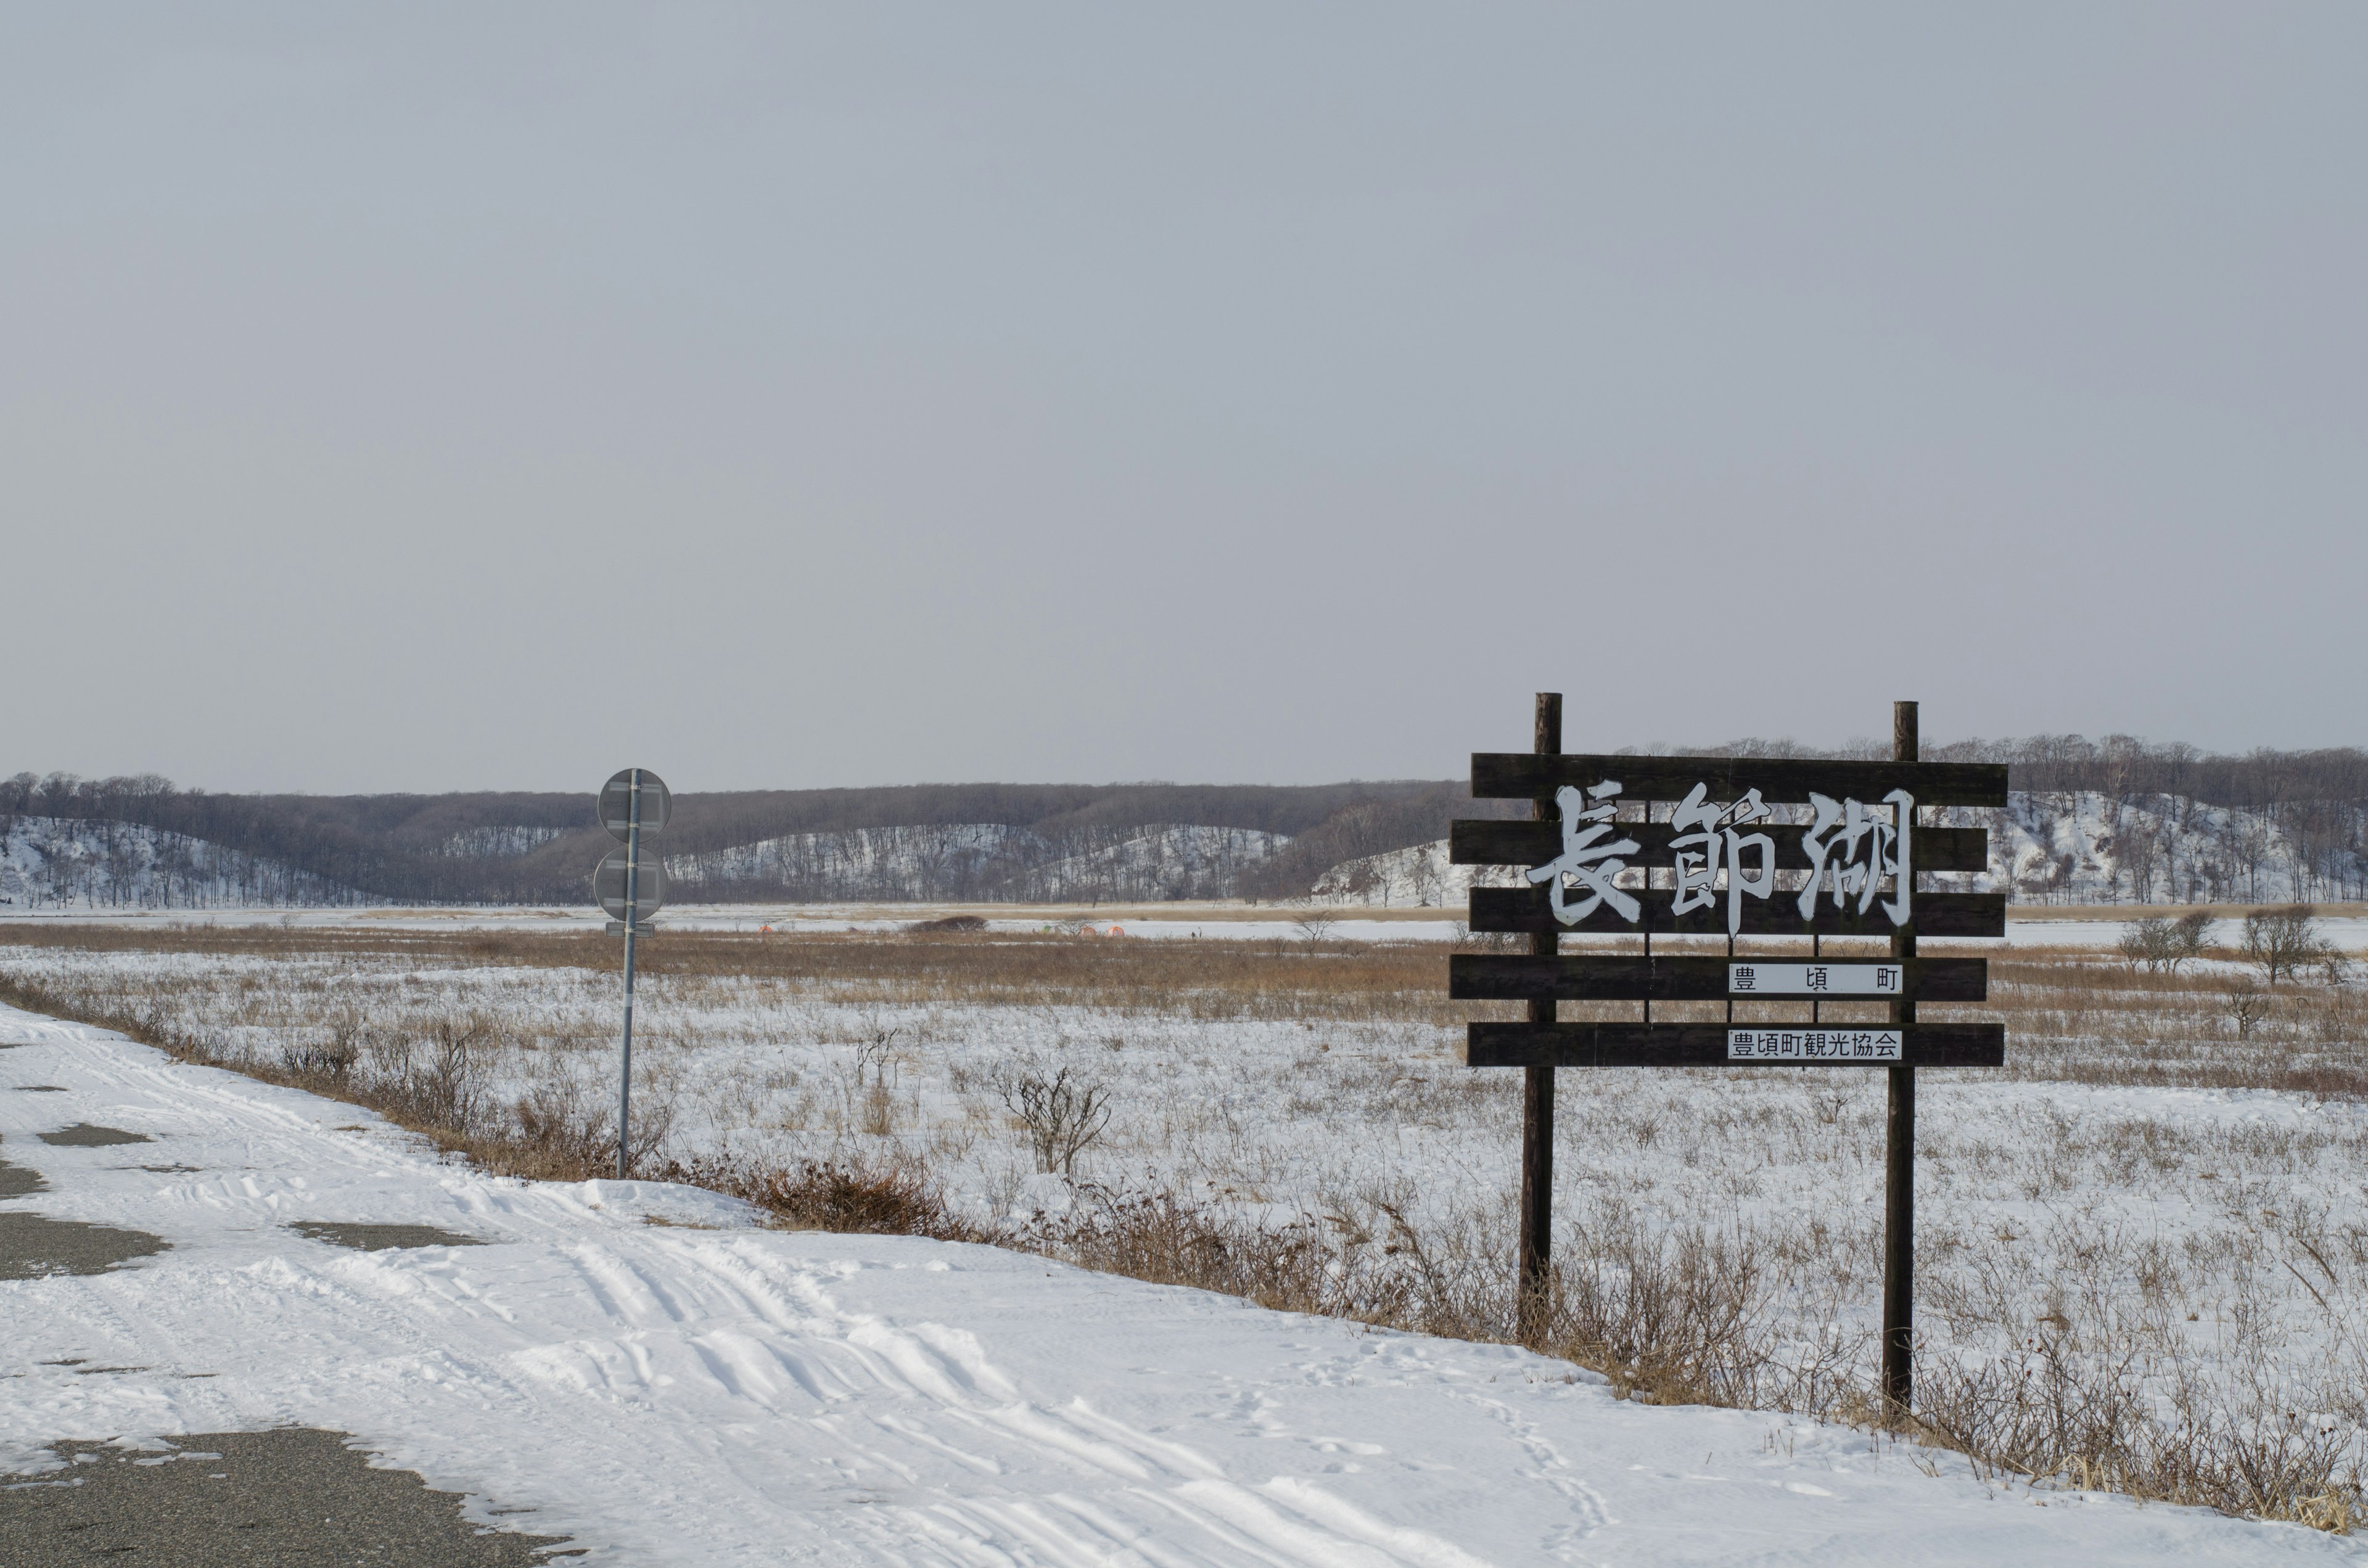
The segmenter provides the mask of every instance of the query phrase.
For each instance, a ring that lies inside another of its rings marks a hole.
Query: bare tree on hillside
[[[2265,817],[2254,812],[2231,814],[2224,827],[2224,840],[2245,878],[2248,901],[2259,900],[2260,872],[2271,843],[2271,830]]]
[[[2116,863],[2128,875],[2133,903],[2150,903],[2155,874],[2161,851],[2161,842],[2154,826],[2142,817],[2133,814],[2116,843]]]

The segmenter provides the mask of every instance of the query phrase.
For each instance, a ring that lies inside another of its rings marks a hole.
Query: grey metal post
[[[624,992],[618,1155],[618,1179],[626,1180],[629,1175],[632,1028],[635,965],[635,929],[638,919],[638,846],[641,820],[641,768],[632,769],[629,794],[628,861],[625,892],[624,960]]]

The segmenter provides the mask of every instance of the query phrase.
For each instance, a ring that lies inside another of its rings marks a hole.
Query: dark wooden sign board
[[[1526,1069],[1519,1285],[1522,1335],[1534,1338],[1548,1303],[1554,1070],[1560,1066],[1882,1066],[1888,1080],[1882,1396],[1902,1413],[1911,1402],[1914,1088],[1918,1066],[2002,1066],[2002,1025],[1917,1023],[1917,1003],[1986,1000],[1987,960],[1918,957],[1918,937],[2002,937],[2004,895],[1919,891],[1920,873],[1987,869],[1987,830],[1922,825],[1924,808],[2006,804],[2004,766],[1918,763],[1917,704],[1896,703],[1892,761],[1563,755],[1560,694],[1538,694],[1532,752],[1473,756],[1473,797],[1532,801],[1531,821],[1458,821],[1450,830],[1452,864],[1521,867],[1528,885],[1472,889],[1470,929],[1531,935],[1530,955],[1458,954],[1450,960],[1452,999],[1526,1001],[1528,1021],[1470,1024],[1467,1064]],[[1797,953],[1737,956],[1742,937],[1888,937],[1889,960],[1826,960],[1814,940],[1809,967]],[[1640,1003],[1638,1022],[1558,1022],[1561,1000]],[[1727,1003],[1727,1022],[1652,1023],[1654,1001]],[[1563,933],[1643,937],[1641,953],[1560,955]],[[1653,956],[1654,935],[1725,936],[1726,956]],[[1885,1023],[1826,1023],[1818,1013],[1825,1000],[1886,1003]],[[1808,1008],[1807,1021],[1735,1022],[1736,998]],[[1771,821],[1776,807],[1810,808],[1811,823]]]

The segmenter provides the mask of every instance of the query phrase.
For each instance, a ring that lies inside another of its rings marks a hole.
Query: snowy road
[[[48,1182],[0,1209],[154,1232],[171,1250],[105,1274],[0,1282],[0,1462],[24,1462],[43,1442],[303,1425],[346,1431],[435,1486],[471,1493],[487,1521],[575,1538],[595,1562],[1259,1565],[1451,1568],[1484,1563],[2112,1564],[2359,1560],[2352,1541],[2108,1497],[1994,1491],[1942,1455],[1937,1478],[1858,1433],[1741,1412],[1650,1409],[1615,1401],[1593,1378],[1514,1350],[1364,1331],[970,1245],[763,1231],[727,1199],[645,1184],[524,1185],[450,1166],[367,1112],[168,1058],[105,1034],[1,1010],[0,1155]],[[440,1225],[488,1244],[360,1254],[288,1230],[304,1221]],[[145,1134],[153,1142],[54,1148],[37,1135],[82,1123]]]

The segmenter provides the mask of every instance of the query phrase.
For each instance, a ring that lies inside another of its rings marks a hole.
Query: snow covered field
[[[347,1431],[436,1485],[472,1494],[481,1520],[570,1537],[597,1562],[723,1563],[1421,1565],[1779,1562],[2078,1564],[2358,1560],[2351,1540],[2089,1492],[1985,1483],[1959,1459],[1792,1417],[1621,1402],[1600,1377],[1530,1353],[1257,1310],[1225,1298],[1090,1273],[1001,1249],[901,1238],[769,1232],[745,1207],[695,1190],[637,1183],[525,1184],[460,1169],[366,1111],[171,1059],[98,1032],[0,1010],[0,1147],[49,1186],[6,1207],[154,1233],[171,1250],[108,1274],[0,1282],[0,1465],[41,1467],[42,1443],[302,1424]],[[485,1244],[363,1254],[303,1238],[288,1227],[309,1221],[436,1224]],[[55,1149],[33,1135],[73,1122],[105,1122],[154,1143]]]
[[[1100,1223],[1145,1194],[1186,1206],[1193,1247],[1315,1247],[1333,1275],[1275,1293],[1387,1321],[1501,1337],[1518,1135],[1517,1075],[1461,1066],[1461,1006],[1445,1004],[1440,945],[1315,943],[1280,929],[1249,941],[683,933],[650,944],[637,1035],[639,1125],[673,1155],[790,1171],[811,1160],[921,1172],[974,1224],[1064,1250],[1060,1227]],[[2351,1217],[2368,1177],[2367,1071],[2353,987],[2286,983],[2239,1040],[2225,992],[2240,967],[2225,955],[2173,978],[2044,949],[1998,963],[1991,1008],[2011,1030],[2008,1073],[1926,1074],[1919,1173],[1920,1410],[1971,1449],[2050,1473],[2105,1453],[2142,1488],[2275,1508],[2357,1494],[2368,1341],[2368,1230]],[[1647,1394],[1828,1414],[1853,1410],[1871,1367],[1879,1266],[1882,1085],[1847,1071],[1565,1074],[1557,1171],[1568,1348]],[[394,1086],[415,1112],[472,1132],[517,1133],[516,1107],[596,1146],[610,1126],[616,991],[612,948],[584,936],[408,922],[391,927],[91,926],[23,936],[0,960],[0,978],[74,1009],[165,1027],[212,1059],[314,1072],[343,1051],[349,1082]],[[1111,1120],[1066,1171],[1048,1172],[1005,1091],[1060,1074],[1106,1095]],[[1123,1256],[1131,1244],[1065,1247],[1070,1256]]]

